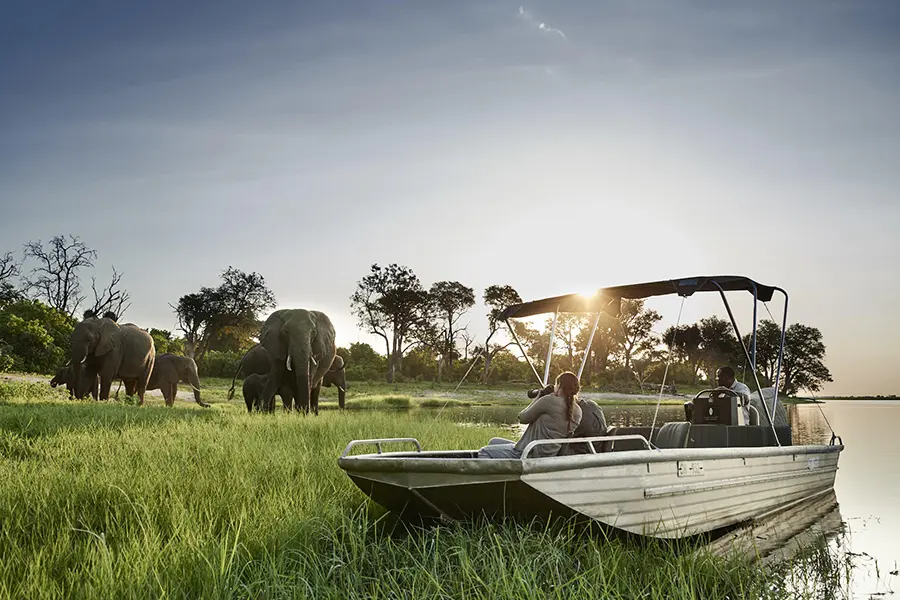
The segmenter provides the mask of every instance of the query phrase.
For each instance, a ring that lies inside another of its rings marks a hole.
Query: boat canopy
[[[520,318],[556,312],[589,313],[606,312],[617,316],[621,299],[640,299],[649,297],[675,294],[686,297],[698,292],[739,291],[755,292],[757,300],[768,303],[772,298],[776,287],[763,285],[743,276],[702,276],[620,286],[599,289],[595,294],[589,296],[584,294],[571,294],[515,304],[508,307],[500,314],[499,319]]]

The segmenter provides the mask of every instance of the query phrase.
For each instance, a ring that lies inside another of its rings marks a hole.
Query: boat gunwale
[[[462,475],[495,474],[514,474],[521,475],[597,467],[693,460],[718,460],[774,457],[778,456],[840,453],[845,446],[823,444],[774,447],[692,448],[638,450],[520,459],[494,459],[463,456],[459,458],[445,458],[448,453],[472,454],[473,450],[456,450],[365,454],[342,457],[338,461],[340,467],[349,472],[380,472],[453,473]]]

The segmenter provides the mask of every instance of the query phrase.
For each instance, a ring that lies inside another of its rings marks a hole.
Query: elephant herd
[[[318,398],[322,386],[338,388],[339,406],[344,409],[346,382],[343,359],[336,352],[334,327],[328,316],[321,312],[302,309],[283,309],[275,312],[264,323],[259,334],[260,342],[244,355],[233,380],[227,398],[233,398],[235,378],[243,370],[244,374],[243,395],[248,411],[273,412],[275,394],[280,395],[285,408],[318,414]],[[88,395],[101,400],[108,400],[113,379],[121,379],[128,395],[137,395],[142,406],[146,390],[160,389],[168,407],[174,403],[179,381],[191,385],[197,405],[208,407],[201,399],[197,365],[192,358],[166,353],[156,355],[152,337],[134,324],[118,325],[115,314],[107,313],[99,317],[89,311],[72,333],[70,361],[58,370],[50,386],[66,385],[70,395],[81,399]]]

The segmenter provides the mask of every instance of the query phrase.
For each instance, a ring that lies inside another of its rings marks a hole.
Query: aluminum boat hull
[[[518,460],[476,459],[472,451],[450,452],[401,452],[340,457],[339,464],[362,491],[389,510],[409,516],[468,519],[486,515],[490,517],[581,516],[628,533],[661,538],[680,538],[704,533],[756,519],[832,489],[842,445],[811,445],[778,447],[678,449],[655,449]]]

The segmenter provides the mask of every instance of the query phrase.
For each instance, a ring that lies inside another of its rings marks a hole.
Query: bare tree
[[[95,276],[91,277],[91,284],[94,300],[91,310],[97,315],[101,315],[107,312],[112,312],[119,318],[131,305],[129,292],[119,287],[122,277],[122,273],[117,272],[113,266],[110,283],[104,288],[98,291]]]
[[[37,264],[32,270],[25,282],[26,287],[50,306],[73,317],[84,298],[81,291],[79,271],[86,267],[93,267],[98,252],[89,248],[76,236],[71,235],[67,237],[60,235],[52,238],[49,242],[49,247],[45,248],[41,241],[25,243],[24,256],[35,260]]]
[[[12,283],[12,279],[20,274],[19,264],[14,260],[13,252],[8,252],[0,258],[0,304],[14,301],[19,298],[19,294]]]
[[[0,284],[7,283],[9,279],[18,275],[19,273],[19,266],[14,259],[12,252],[8,252],[0,258]]]

